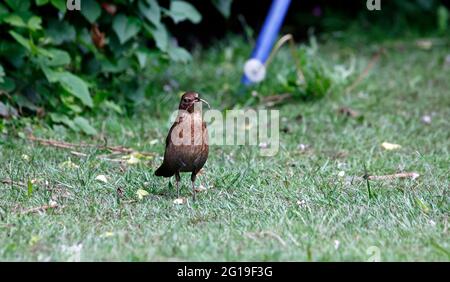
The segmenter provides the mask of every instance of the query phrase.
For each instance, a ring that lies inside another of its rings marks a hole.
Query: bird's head
[[[187,92],[182,95],[179,107],[180,110],[184,110],[190,112],[190,113],[194,111],[194,107],[195,103],[203,102],[205,103],[210,107],[209,103],[206,101],[200,98],[198,93],[194,92]]]

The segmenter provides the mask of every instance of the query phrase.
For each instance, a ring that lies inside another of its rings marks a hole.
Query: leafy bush
[[[169,61],[186,62],[191,59],[189,52],[174,43],[163,21],[171,20],[176,23],[184,21],[200,22],[202,17],[193,5],[181,0],[171,0],[169,7],[163,7],[155,0],[123,0],[107,1],[81,0],[81,11],[67,9],[65,0],[4,0],[0,4],[0,117],[31,114],[49,117],[53,123],[63,124],[77,131],[82,131],[87,134],[96,134],[96,130],[90,126],[88,121],[82,117],[84,112],[91,109],[104,108],[121,113],[121,109],[113,101],[122,100],[140,102],[150,81],[151,72],[158,72],[164,63]]]
[[[277,79],[278,83],[277,90],[281,92],[291,93],[294,98],[298,98],[304,100],[313,100],[323,98],[332,91],[341,88],[348,83],[350,77],[354,71],[354,67],[353,62],[347,67],[343,65],[330,65],[323,61],[318,55],[318,47],[315,37],[311,38],[310,46],[304,45],[298,49],[297,54],[303,78],[299,77],[297,68],[294,63],[289,67],[281,68],[278,70]]]

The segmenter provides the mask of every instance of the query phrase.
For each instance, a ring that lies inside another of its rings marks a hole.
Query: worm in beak
[[[205,100],[200,98],[197,98],[199,102],[200,101],[206,104],[207,104],[208,108],[211,109],[211,107],[209,103]]]

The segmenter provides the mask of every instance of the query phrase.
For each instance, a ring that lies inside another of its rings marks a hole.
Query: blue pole
[[[249,76],[247,72],[258,71],[258,68],[263,68],[264,64],[268,58],[272,49],[290,4],[291,0],[273,0],[271,7],[264,23],[251,56],[250,60],[246,62],[253,61],[245,67],[246,71],[241,81],[246,85],[256,82],[260,82],[260,78],[247,77]],[[257,67],[256,71],[254,68]],[[265,74],[265,68],[264,71],[264,76]]]

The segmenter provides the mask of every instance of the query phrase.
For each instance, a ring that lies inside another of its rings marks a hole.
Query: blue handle
[[[252,53],[251,58],[256,59],[263,63],[265,63],[269,56],[282,24],[290,4],[291,0],[274,0],[271,5],[270,9],[257,40],[256,45]],[[245,85],[249,85],[252,82],[244,75],[242,81]]]

